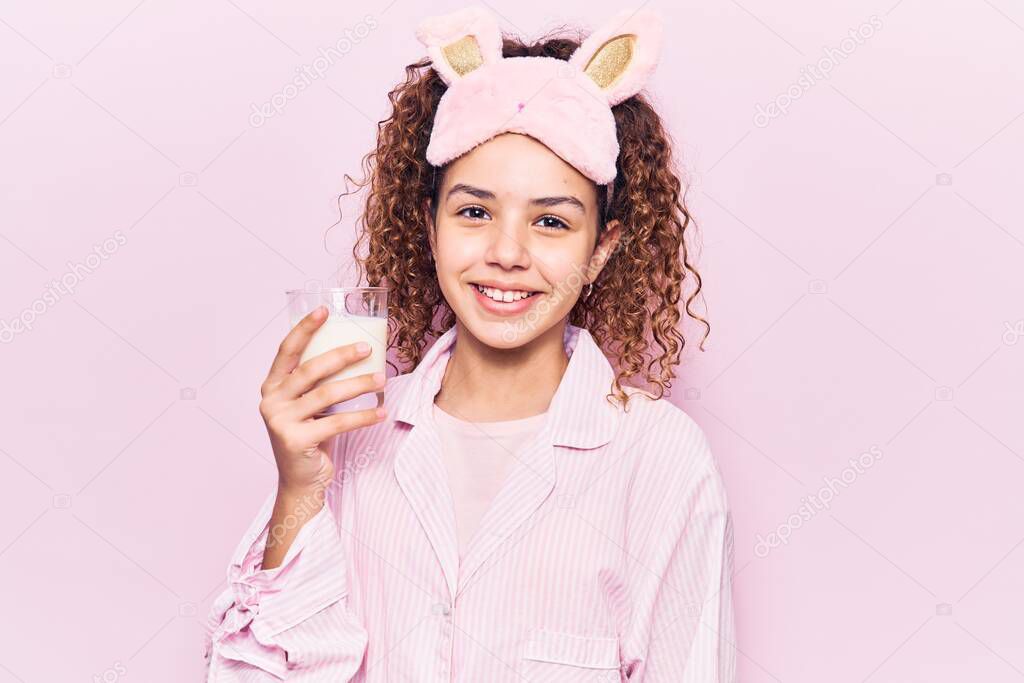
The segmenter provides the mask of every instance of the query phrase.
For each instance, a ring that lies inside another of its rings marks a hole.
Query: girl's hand
[[[338,413],[314,419],[314,415],[334,404],[368,392],[382,389],[386,383],[382,372],[377,380],[371,373],[342,380],[328,382],[311,390],[317,382],[368,356],[370,351],[360,352],[355,344],[342,346],[298,364],[301,355],[312,336],[326,318],[326,310],[322,305],[306,316],[290,331],[281,344],[267,377],[261,386],[262,399],[258,407],[266,425],[274,453],[279,475],[279,491],[293,493],[321,492],[329,486],[334,476],[334,465],[329,454],[320,444],[334,435],[377,423],[385,418],[374,409]]]

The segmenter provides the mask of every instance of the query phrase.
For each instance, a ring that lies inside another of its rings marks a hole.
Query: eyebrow
[[[579,199],[573,196],[551,196],[531,199],[529,203],[534,206],[550,207],[565,204],[576,207],[586,215],[586,207]],[[495,194],[491,191],[463,183],[457,183],[451,188],[447,194],[446,199],[459,192],[467,193],[479,199],[490,200],[496,199]]]

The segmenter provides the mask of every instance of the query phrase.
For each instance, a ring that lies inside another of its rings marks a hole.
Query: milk
[[[372,372],[385,372],[385,362],[387,346],[387,318],[332,312],[316,331],[307,345],[300,358],[301,363],[340,346],[363,341],[369,345],[371,350],[370,354],[322,380],[317,386],[323,383],[345,379]],[[372,393],[365,393],[350,400],[332,406],[325,412],[332,412],[369,409],[383,405],[383,391]]]

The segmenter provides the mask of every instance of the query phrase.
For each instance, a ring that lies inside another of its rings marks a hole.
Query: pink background
[[[1024,172],[1024,8],[1010,1],[744,2],[651,2],[667,13],[669,39],[651,89],[685,163],[704,248],[699,260],[712,332],[704,353],[689,353],[671,398],[705,427],[720,461],[735,514],[739,678],[746,683],[1024,680],[1024,421],[1021,417],[1024,376]],[[4,427],[0,434],[1,681],[195,681],[200,673],[202,620],[224,582],[228,556],[276,479],[273,459],[257,409],[259,386],[286,327],[282,290],[339,274],[347,285],[355,202],[347,202],[339,224],[336,199],[388,111],[386,92],[423,52],[412,31],[419,18],[463,3],[217,2],[5,3],[0,10],[0,213],[0,362]],[[505,29],[534,37],[560,21],[594,26],[620,5],[574,1],[493,4]],[[264,121],[251,121],[252,106],[271,101],[297,73],[340,39],[344,48],[324,74]],[[882,456],[836,494],[830,509],[797,519],[808,497],[874,445]],[[756,112],[792,93],[786,113],[755,122]],[[821,59],[832,67],[830,78],[798,82]],[[790,534],[784,545],[758,547],[759,540],[783,528]],[[46,298],[60,279],[78,280],[73,291]],[[32,319],[32,330],[3,332],[16,319]]]

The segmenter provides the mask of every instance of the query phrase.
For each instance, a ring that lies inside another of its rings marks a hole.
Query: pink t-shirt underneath
[[[460,558],[464,556],[468,544],[493,499],[499,491],[509,470],[516,462],[515,453],[542,428],[547,412],[521,419],[486,422],[469,422],[451,415],[433,404],[433,414],[442,444],[442,459],[448,473],[448,479],[454,502]]]

